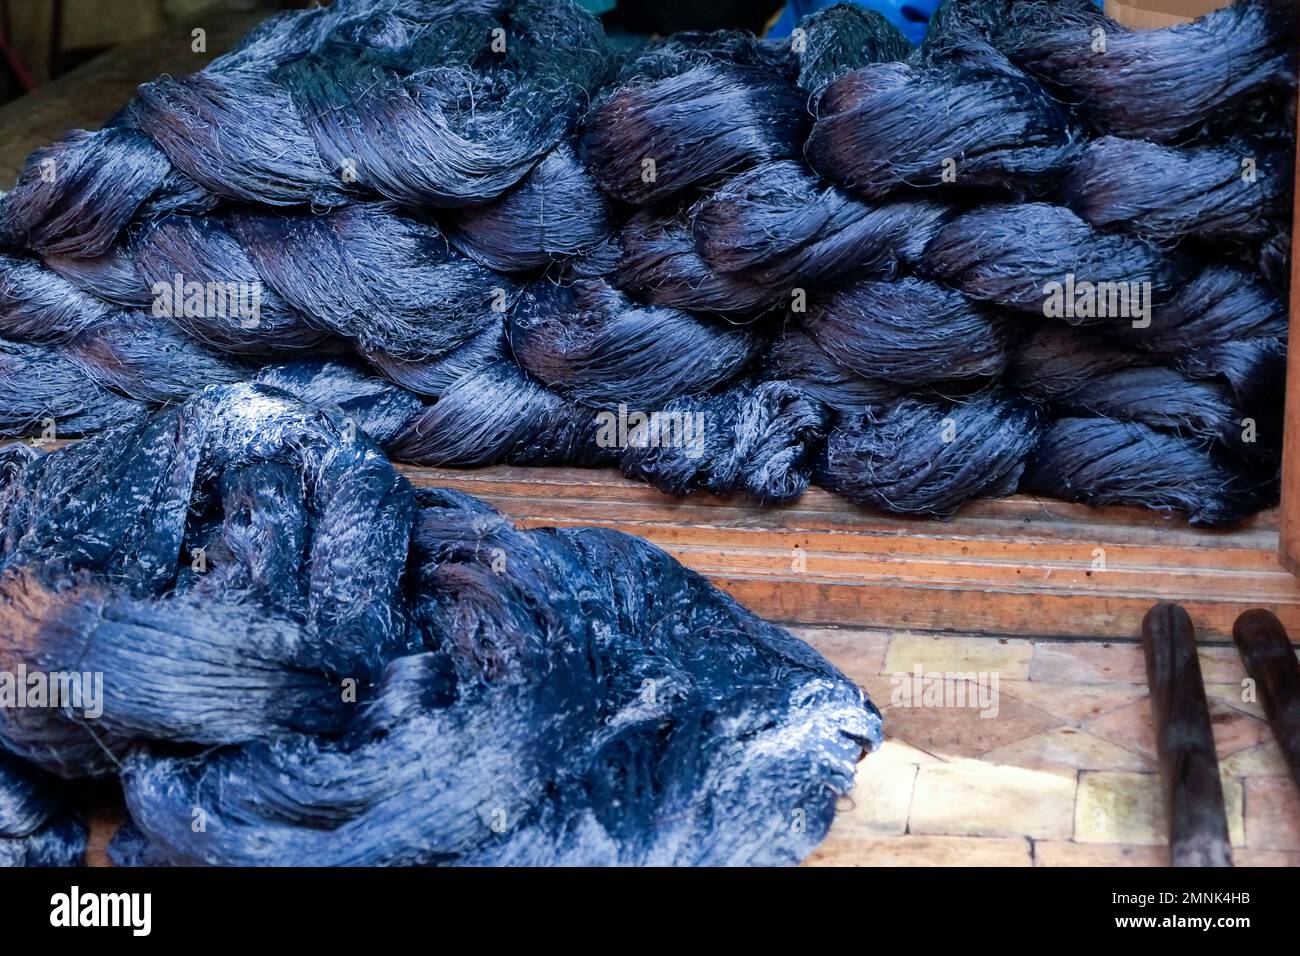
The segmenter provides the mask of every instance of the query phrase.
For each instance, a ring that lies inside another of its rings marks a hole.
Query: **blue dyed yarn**
[[[111,850],[118,862],[175,865],[777,864],[798,862],[819,843],[863,753],[880,743],[880,716],[859,689],[807,646],[749,613],[656,547],[614,532],[592,529],[522,531],[474,498],[449,491],[412,488],[338,406],[303,404],[277,386],[246,384],[211,388],[182,405],[122,422],[103,434],[46,455],[10,445],[0,455],[0,670],[88,671],[103,675],[102,714],[88,717],[70,708],[0,708],[0,863],[72,863],[84,849],[84,829],[61,809],[66,780],[105,776],[120,780],[131,822]],[[282,370],[271,375],[278,386],[320,387]],[[206,826],[191,826],[198,806]]]
[[[1250,508],[1276,489],[1293,145],[1279,120],[1293,91],[1294,15],[1281,0],[1245,0],[1185,27],[1137,33],[1112,23],[1088,0],[947,0],[917,49],[880,14],[842,3],[813,13],[788,40],[724,31],[665,36],[621,56],[606,43],[599,22],[566,0],[346,0],[272,19],[200,74],[149,83],[104,131],[78,131],[33,156],[0,211],[0,433],[19,435],[90,435],[148,407],[178,403],[209,385],[262,381],[346,410],[390,455],[425,464],[613,465],[677,495],[700,489],[786,502],[814,480],[886,510],[943,515],[969,497],[1013,491],[1042,428],[1024,426],[979,468],[947,466],[924,493],[872,493],[862,471],[887,454],[902,475],[930,468],[930,434],[904,443],[866,432],[953,405],[978,437],[1005,400],[1045,427],[1058,417],[1097,419],[1100,435],[1127,442],[1107,421],[1140,424],[1231,471]],[[1149,325],[1081,310],[1045,317],[1045,289],[1068,280],[1088,286],[1130,282],[1148,291]],[[177,280],[260,290],[257,320],[202,311],[155,315],[157,292]],[[611,414],[705,423],[692,447],[660,447],[645,430],[609,428]],[[1153,470],[1150,496],[1136,480],[1124,494],[1157,508],[1200,499],[1209,484],[1169,490],[1172,473]],[[1033,490],[1079,498],[1078,476],[1042,466]],[[1189,508],[1201,520],[1226,519],[1240,509],[1204,503]],[[978,458],[988,448],[973,438],[954,447]],[[1241,440],[1245,420],[1260,424],[1258,442]],[[1079,47],[1103,32],[1105,56]]]

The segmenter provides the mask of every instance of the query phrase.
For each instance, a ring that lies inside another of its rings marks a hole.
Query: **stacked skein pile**
[[[818,13],[780,44],[732,32],[672,36],[618,59],[595,21],[564,0],[340,0],[330,7],[274,18],[202,73],[148,83],[106,130],[71,136],[34,156],[0,210],[0,430],[90,434],[143,405],[182,401],[204,385],[258,379],[333,403],[382,398],[389,412],[375,438],[392,457],[428,464],[611,464],[677,494],[700,488],[776,503],[796,498],[812,481],[876,508],[945,517],[967,499],[1025,490],[1068,499],[1182,510],[1197,524],[1231,523],[1274,498],[1280,429],[1296,48],[1289,0],[1244,0],[1183,27],[1137,33],[1108,20],[1087,0],[949,0],[917,51],[877,15],[847,6]],[[703,426],[686,441],[609,425],[631,412]],[[205,289],[257,290],[256,309],[211,308]]]

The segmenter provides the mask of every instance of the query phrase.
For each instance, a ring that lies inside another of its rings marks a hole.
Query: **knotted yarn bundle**
[[[629,536],[594,528],[518,530],[492,508],[459,492],[410,486],[354,421],[383,410],[365,399],[352,409],[305,403],[271,384],[213,386],[181,405],[120,421],[101,434],[47,454],[14,443],[0,448],[0,673],[27,676],[0,712],[0,863],[79,863],[86,830],[64,804],[82,780],[117,778],[130,818],[109,849],[118,863],[158,865],[458,865],[769,864],[798,862],[820,842],[862,756],[880,743],[880,715],[857,687],[802,642],[751,614],[659,549]],[[64,697],[31,698],[38,675]]]
[[[263,381],[316,401],[373,408],[371,437],[392,457],[429,465],[609,465],[678,495],[697,489],[787,503],[815,482],[873,508],[945,518],[972,497],[1025,492],[1098,504],[1123,502],[1185,513],[1194,524],[1230,524],[1273,502],[1278,484],[1294,131],[1296,16],[1290,0],[1242,0],[1181,27],[1135,32],[1103,16],[1089,0],[947,0],[917,50],[876,13],[841,4],[804,19],[789,40],[761,40],[740,31],[677,34],[617,53],[596,21],[567,0],[339,0],[328,7],[274,17],[199,74],[150,82],[103,131],[77,132],[35,154],[0,206],[0,433],[90,435],[145,407],[183,402],[205,386]]]

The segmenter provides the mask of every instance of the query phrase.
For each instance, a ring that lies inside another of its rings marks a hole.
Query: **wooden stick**
[[[1255,683],[1256,690],[1277,742],[1284,755],[1296,785],[1300,788],[1300,666],[1285,629],[1277,617],[1267,610],[1255,609],[1243,613],[1234,624],[1233,637],[1248,673]]]
[[[1175,866],[1232,866],[1224,799],[1203,681],[1199,666],[1194,627],[1188,613],[1178,605],[1163,603],[1152,608],[1143,619],[1142,631],[1149,687],[1156,728],[1157,746],[1166,801],[1171,864]]]

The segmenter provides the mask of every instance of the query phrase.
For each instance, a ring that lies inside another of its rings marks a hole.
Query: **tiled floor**
[[[813,628],[794,629],[866,690],[885,716],[885,746],[860,764],[854,792],[844,799],[831,833],[809,863],[840,865],[935,865],[1090,866],[1163,865],[1167,859],[1161,792],[1141,647],[1138,643],[1028,640]],[[1204,645],[1201,656],[1223,780],[1235,865],[1300,866],[1300,800],[1258,704],[1243,698],[1244,671],[1232,645]],[[920,666],[923,677],[961,674],[946,687],[965,692],[967,706],[904,697]]]

